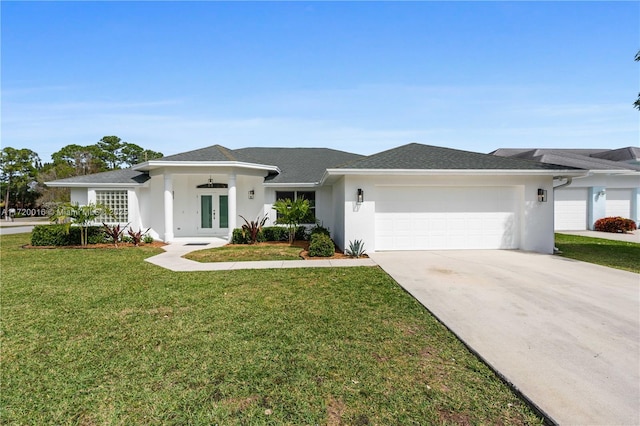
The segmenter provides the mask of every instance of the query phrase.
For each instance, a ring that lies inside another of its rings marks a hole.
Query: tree
[[[30,202],[34,201],[37,195],[32,184],[36,179],[36,173],[41,167],[41,163],[38,154],[31,150],[27,149],[17,149],[10,147],[5,147],[0,153],[0,181],[2,182],[5,196],[4,199],[5,219],[9,219],[9,213],[10,203],[13,198],[17,199],[22,198],[24,207],[28,197]]]
[[[75,144],[71,144],[64,147],[58,151],[52,154],[53,164],[57,165],[64,164],[71,166],[75,169],[75,173],[71,174],[70,176],[86,175],[108,170],[107,165],[101,157],[103,156],[102,151],[95,145],[82,146]]]
[[[71,224],[75,224],[81,227],[81,245],[84,246],[88,244],[88,227],[99,217],[104,214],[111,215],[111,211],[107,207],[97,204],[90,203],[90,204],[82,206],[77,203],[65,203],[58,206],[51,214],[50,219],[53,222],[67,224],[67,233]]]
[[[640,92],[638,96],[638,97],[634,103],[634,107],[639,110],[640,110]],[[640,50],[636,53],[635,58],[635,60],[636,62],[640,61]]]
[[[295,232],[297,227],[307,216],[310,210],[310,206],[309,201],[303,198],[299,198],[294,201],[290,200],[291,199],[277,200],[272,207],[277,211],[278,215],[276,222],[278,224],[286,224],[289,230],[289,243],[293,244],[295,236]]]
[[[164,155],[162,153],[146,149],[144,149],[138,145],[128,142],[124,142],[120,151],[120,158],[123,164],[129,167],[147,161],[160,158]]]
[[[105,136],[96,143],[101,152],[100,158],[106,163],[109,170],[119,169],[122,162],[121,159],[120,151],[123,146],[121,138],[114,136]]]

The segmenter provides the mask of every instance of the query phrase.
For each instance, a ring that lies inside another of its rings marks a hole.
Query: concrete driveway
[[[554,256],[514,251],[432,251],[428,252],[381,252],[369,254],[371,258],[494,368],[552,419],[560,424],[639,425],[640,419],[640,275]]]

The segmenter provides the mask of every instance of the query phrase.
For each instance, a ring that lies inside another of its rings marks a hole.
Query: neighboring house
[[[120,170],[47,182],[50,187],[71,187],[71,201],[82,204],[99,203],[109,206],[116,214],[115,218],[100,218],[105,220],[131,224],[134,229],[150,228],[153,236],[168,242],[180,238],[219,236],[230,238],[233,229],[242,225],[239,214],[250,220],[265,214],[273,225],[277,216],[271,205],[279,198],[306,198],[311,202],[316,220],[329,229],[336,244],[343,249],[351,240],[362,239],[368,251],[446,249],[520,249],[551,254],[554,245],[552,196],[554,183],[586,174],[584,170],[545,164],[537,162],[412,143],[369,156],[322,148],[246,148],[233,150],[217,145],[145,162],[126,170]]]
[[[531,160],[547,164],[584,169],[590,171],[587,175],[573,179],[569,185],[556,189],[554,199],[555,208],[554,223],[555,230],[593,230],[595,221],[603,217],[618,216],[632,219],[640,225],[639,207],[640,203],[640,147],[627,147],[613,150],[600,149],[498,149],[491,154],[498,156]]]

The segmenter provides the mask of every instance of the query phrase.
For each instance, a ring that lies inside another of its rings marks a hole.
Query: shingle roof
[[[375,154],[342,166],[339,168],[352,169],[400,169],[449,170],[478,170],[482,169],[505,170],[549,170],[560,169],[556,166],[521,159],[500,157],[492,155],[414,143],[405,145]]]
[[[234,150],[232,151],[237,155],[253,159],[253,162],[278,166],[282,173],[276,175],[271,175],[266,179],[266,183],[316,183],[320,181],[326,169],[339,166],[345,163],[359,159],[365,158],[361,155],[327,148],[272,148],[252,147]]]
[[[68,183],[73,184],[75,183],[80,184],[84,183],[93,184],[141,184],[150,179],[148,173],[127,169],[121,169],[93,174],[77,176],[73,177],[56,180],[56,184]]]
[[[640,149],[632,147],[628,147],[615,150],[591,149],[508,149],[502,148],[491,153],[496,156],[526,159],[548,164],[553,164],[561,166],[579,168],[589,170],[640,170],[640,166],[632,164],[635,158],[640,158]]]
[[[167,156],[161,158],[155,161],[229,161],[248,162],[246,158],[234,151],[220,145],[213,145],[208,147]]]

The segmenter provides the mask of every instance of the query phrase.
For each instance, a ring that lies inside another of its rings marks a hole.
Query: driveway
[[[638,425],[640,419],[640,275],[554,256],[515,251],[480,251],[383,252],[373,253],[369,256],[496,370],[552,419],[561,424]]]

